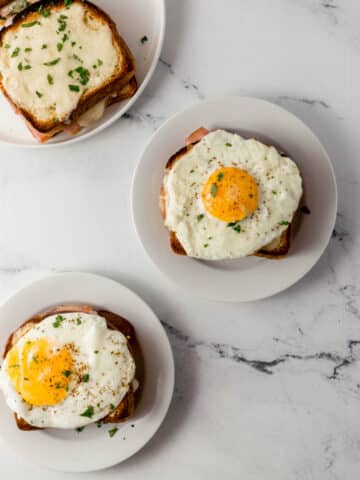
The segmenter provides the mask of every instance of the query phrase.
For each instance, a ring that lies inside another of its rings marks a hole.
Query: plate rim
[[[161,18],[160,19],[160,24],[159,39],[151,65],[145,76],[143,81],[133,97],[127,100],[123,108],[122,108],[105,122],[92,130],[82,135],[70,137],[62,142],[54,143],[45,143],[23,144],[5,140],[0,137],[0,145],[23,149],[48,149],[64,147],[70,145],[86,140],[98,134],[109,127],[125,114],[134,104],[138,100],[149,83],[156,69],[162,50],[165,38],[167,13],[166,10],[166,0],[157,0],[159,4]]]
[[[131,183],[131,197],[130,201],[131,217],[138,241],[146,255],[161,274],[171,281],[172,285],[180,287],[183,292],[190,294],[188,290],[184,286],[180,284],[170,275],[156,262],[146,246],[139,232],[134,206],[135,202],[135,194],[137,178],[140,175],[142,160],[155,138],[172,122],[182,115],[195,111],[200,107],[209,104],[227,101],[232,99],[237,100],[253,101],[270,106],[300,122],[318,145],[325,156],[333,184],[334,188],[334,209],[332,213],[332,219],[329,225],[329,235],[327,240],[324,244],[316,260],[310,265],[300,271],[286,286],[265,295],[255,295],[250,298],[245,299],[223,298],[211,298],[201,292],[191,293],[192,297],[217,303],[227,303],[231,304],[248,303],[263,300],[277,295],[293,286],[312,270],[323,255],[329,244],[331,237],[331,233],[335,226],[337,216],[338,204],[338,187],[334,168],[329,155],[325,147],[318,137],[308,125],[299,117],[285,108],[275,103],[260,97],[245,95],[231,95],[226,95],[216,96],[198,101],[194,104],[175,113],[163,122],[163,123],[151,136],[140,153],[136,164]]]
[[[169,377],[168,384],[168,397],[160,417],[157,424],[144,443],[140,446],[133,449],[127,456],[116,462],[112,461],[102,462],[96,467],[65,468],[51,465],[45,461],[41,462],[33,461],[30,455],[20,453],[14,448],[13,444],[9,445],[2,436],[0,439],[0,444],[20,457],[25,463],[42,468],[49,471],[72,473],[86,473],[99,471],[119,465],[129,459],[140,451],[150,442],[165,420],[172,402],[175,388],[175,363],[173,350],[168,336],[159,318],[148,304],[134,291],[125,285],[111,278],[106,276],[88,272],[76,271],[60,271],[45,276],[29,283],[13,292],[4,299],[0,304],[0,310],[15,300],[17,296],[25,291],[44,283],[45,285],[50,280],[73,277],[74,278],[87,278],[91,280],[99,280],[111,283],[121,288],[139,301],[144,309],[149,313],[158,324],[163,333],[168,357],[168,373]],[[11,414],[10,409],[7,413]]]

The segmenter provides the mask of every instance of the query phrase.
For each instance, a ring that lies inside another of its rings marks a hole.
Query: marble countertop
[[[164,49],[152,81],[132,110],[108,130],[85,142],[56,150],[27,151],[0,146],[0,301],[25,284],[54,271],[81,270],[105,274],[135,289],[152,307],[163,322],[173,347],[177,370],[175,397],[165,422],[152,441],[141,452],[123,464],[103,472],[85,475],[90,479],[171,479],[322,480],[356,480],[360,474],[360,266],[359,261],[360,98],[358,90],[360,75],[360,2],[347,0],[168,0],[168,25]],[[129,199],[132,174],[143,145],[168,116],[200,100],[226,93],[253,95],[276,102],[305,120],[325,145],[336,169],[339,191],[339,214],[331,243],[316,267],[301,282],[273,298],[250,304],[227,305],[204,302],[176,290],[149,261],[140,246],[131,223]],[[56,480],[81,478],[77,475],[48,472],[26,464],[15,455],[0,447],[0,472],[3,479]]]

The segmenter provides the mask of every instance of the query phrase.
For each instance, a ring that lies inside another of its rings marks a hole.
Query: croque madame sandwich
[[[21,114],[37,141],[44,142],[64,130],[71,134],[75,134],[85,127],[101,118],[106,107],[114,103],[133,96],[137,89],[134,59],[125,41],[121,38],[113,21],[98,7],[85,0],[46,0],[33,4],[15,16],[11,24],[0,31],[0,88],[17,113]]]
[[[165,225],[169,232],[172,250],[178,254],[206,260],[234,259],[252,255],[261,256],[272,259],[280,259],[287,255],[290,249],[292,225],[302,196],[302,179],[297,165],[289,158],[274,148],[254,139],[244,139],[239,135],[222,130],[209,131],[201,127],[187,139],[186,146],[172,156],[167,163],[160,194],[160,207]]]
[[[134,329],[128,321],[113,313],[106,311],[95,311],[91,306],[67,305],[53,308],[29,319],[12,334],[7,341],[3,355],[3,362],[0,373],[0,387],[10,408],[14,412],[18,429],[25,430],[52,428],[66,429],[83,427],[93,422],[114,423],[124,421],[133,415],[142,388],[144,371],[141,352]]]

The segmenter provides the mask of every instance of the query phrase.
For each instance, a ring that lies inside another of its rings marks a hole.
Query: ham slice
[[[209,133],[209,130],[203,127],[200,127],[189,135],[186,139],[185,142],[186,146],[190,145],[199,141],[205,136]]]
[[[69,135],[75,135],[80,132],[82,128],[78,122],[77,121],[73,121],[70,125],[65,126],[64,129]]]

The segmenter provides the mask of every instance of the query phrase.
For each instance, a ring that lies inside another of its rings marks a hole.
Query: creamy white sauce
[[[166,196],[166,218],[165,225],[176,234],[188,255],[197,258],[212,260],[243,257],[255,252],[275,239],[287,228],[286,222],[290,223],[302,197],[302,180],[297,166],[290,158],[282,157],[277,150],[253,139],[246,140],[239,136],[222,130],[218,130],[207,135],[174,165],[164,180]],[[239,222],[241,229],[240,233],[229,227],[227,222],[219,220],[208,213],[205,209],[201,199],[201,192],[204,184],[212,173],[222,166],[237,167],[247,172],[256,180],[259,190],[259,204],[257,210],[250,216]]]
[[[30,112],[41,121],[53,120],[65,121],[76,107],[81,97],[88,92],[100,86],[117,71],[119,59],[117,50],[113,43],[111,30],[108,25],[101,22],[97,19],[91,19],[86,12],[86,7],[79,3],[74,3],[68,8],[64,8],[57,12],[53,11],[47,18],[37,14],[22,21],[25,25],[36,21],[40,23],[29,27],[19,27],[15,32],[7,31],[3,38],[3,46],[0,50],[0,70],[5,88],[15,104]],[[75,70],[81,68],[83,75]],[[46,66],[50,61],[56,64]]]
[[[78,122],[81,127],[87,127],[100,119],[103,115],[105,111],[106,105],[106,99],[104,99],[85,112],[84,114],[79,117]]]
[[[60,315],[64,318],[59,328],[54,328],[53,324],[57,315],[50,316],[41,322],[22,337],[16,345],[20,352],[26,341],[45,338],[56,348],[72,343],[76,346],[77,353],[73,354],[74,370],[80,365],[86,365],[89,376],[89,381],[78,384],[70,381],[69,392],[66,398],[58,404],[44,408],[29,405],[24,402],[14,388],[7,372],[7,358],[5,358],[0,374],[0,388],[3,392],[8,406],[30,424],[37,427],[72,428],[83,426],[103,418],[113,409],[112,405],[117,406],[127,393],[134,380],[135,372],[135,362],[127,346],[127,340],[121,332],[108,329],[104,318],[94,314],[76,313],[65,313]],[[90,405],[94,408],[94,413],[90,419],[81,415]],[[81,324],[76,321],[79,317]]]

